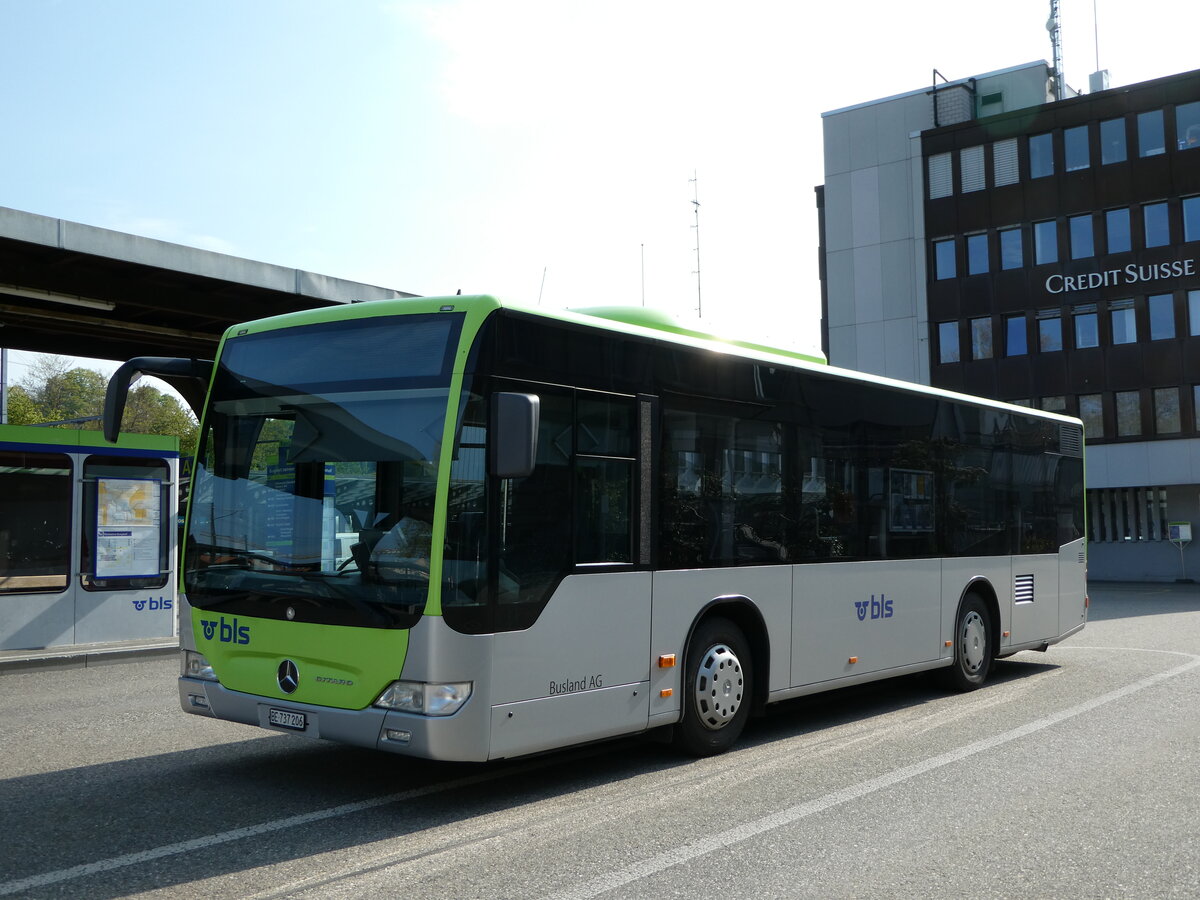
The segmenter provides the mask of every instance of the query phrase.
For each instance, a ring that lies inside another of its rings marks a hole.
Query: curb
[[[53,669],[85,668],[174,655],[178,652],[178,640],[173,638],[168,641],[132,644],[128,642],[108,645],[82,645],[22,651],[0,651],[0,675],[24,673]]]

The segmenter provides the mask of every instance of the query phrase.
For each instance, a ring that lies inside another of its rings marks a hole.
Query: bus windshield
[[[364,319],[288,329],[228,340],[212,387],[195,479],[185,554],[185,587],[192,606],[221,612],[315,623],[391,628],[411,627],[423,612],[427,598],[437,467],[449,393],[449,368],[461,320],[448,314]]]

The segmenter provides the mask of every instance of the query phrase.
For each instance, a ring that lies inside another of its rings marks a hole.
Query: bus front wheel
[[[752,670],[748,645],[742,632],[733,622],[721,617],[712,617],[703,621],[697,628],[688,647],[684,677],[683,717],[676,731],[676,743],[683,751],[696,756],[716,755],[729,749],[739,737],[750,711]]]
[[[992,658],[992,626],[990,614],[985,603],[977,594],[971,593],[966,596],[960,606],[955,625],[953,662],[946,674],[947,683],[951,688],[961,691],[974,690],[983,684],[990,669]]]

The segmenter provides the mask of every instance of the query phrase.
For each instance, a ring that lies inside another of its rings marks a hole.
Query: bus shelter
[[[35,649],[176,636],[176,580],[179,451],[176,437],[123,434],[115,445],[106,442],[99,431],[0,425],[0,650]]]

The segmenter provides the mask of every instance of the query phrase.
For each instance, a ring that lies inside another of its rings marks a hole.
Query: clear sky
[[[819,348],[819,287],[814,186],[823,182],[821,112],[928,86],[935,68],[952,80],[1051,57],[1047,0],[862,0],[858,3],[571,0],[0,0],[0,109],[6,132],[0,144],[0,205],[421,294],[486,292],[551,307],[644,302],[684,318],[696,316],[697,292],[693,189],[700,200],[700,281],[704,326],[802,349]],[[1200,5],[1193,0],[1061,0],[1067,83],[1084,90],[1097,62],[1093,7],[1099,18],[1099,61],[1116,87],[1200,66]],[[21,381],[32,355],[10,354],[11,382]]]

